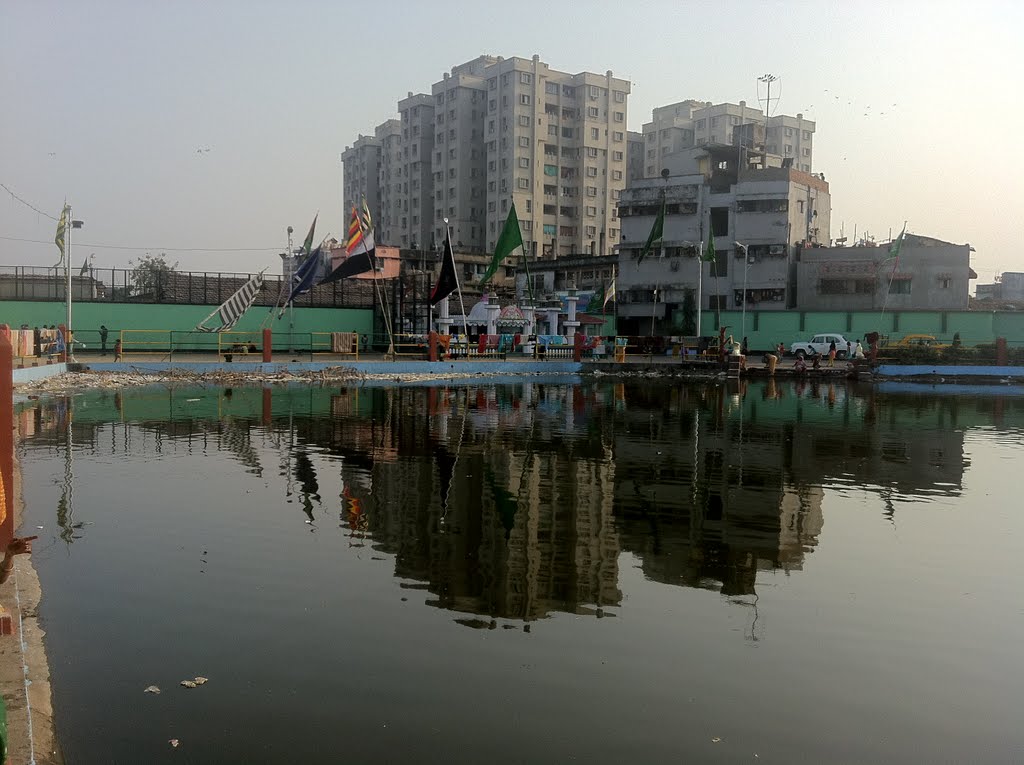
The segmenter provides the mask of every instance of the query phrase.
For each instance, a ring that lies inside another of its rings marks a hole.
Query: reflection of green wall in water
[[[761,350],[768,349],[782,342],[787,346],[798,340],[808,340],[814,333],[839,332],[854,342],[873,330],[896,340],[908,334],[928,334],[946,342],[952,342],[955,333],[959,333],[964,345],[969,346],[994,342],[997,337],[1005,337],[1011,346],[1024,346],[1024,312],[959,311],[955,312],[919,311],[851,312],[753,311],[746,311],[746,334],[751,348]],[[738,339],[743,335],[743,316],[740,310],[721,311],[721,323],[728,327],[727,332]],[[703,335],[717,335],[717,311],[704,308],[701,318]]]
[[[74,397],[73,410],[75,422],[148,421],[217,420],[220,416],[259,420],[263,414],[264,388],[256,386],[225,388],[217,386],[194,386],[170,388],[159,385],[133,389],[88,391]],[[295,385],[269,387],[272,417],[282,417],[292,413],[299,416],[332,414],[332,401],[344,399],[343,413],[370,417],[374,396],[385,390],[380,388],[368,389]]]
[[[113,343],[113,334],[122,329],[142,329],[190,331],[218,306],[99,303],[84,303],[73,303],[73,328],[79,331],[94,331],[102,324],[112,330],[109,344]],[[294,311],[294,333],[336,332],[372,333],[372,311],[368,309],[316,308],[296,307]],[[0,322],[16,327],[26,322],[30,327],[64,323],[66,313],[63,302],[0,301]],[[270,310],[265,306],[250,309],[235,328],[239,331],[258,331]],[[289,326],[288,315],[279,320],[275,317],[269,326],[276,334],[287,334]]]

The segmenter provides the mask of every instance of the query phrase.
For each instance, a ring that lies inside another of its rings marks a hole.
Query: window
[[[590,158],[596,158],[598,155],[598,149],[595,147],[587,147],[587,156]]]
[[[592,217],[596,216],[597,212],[597,208],[593,206],[586,206],[586,216]]]
[[[545,93],[557,95],[559,91],[559,87],[557,83],[549,82],[545,82]]]
[[[587,114],[588,118],[597,118],[599,115],[599,109],[596,107],[588,107]]]
[[[612,199],[618,200],[620,198],[621,192],[618,190],[613,190],[611,194]]]
[[[452,159],[456,159],[456,150],[457,149],[453,148],[449,150],[449,158]]]
[[[793,148],[791,144],[786,144],[784,147],[784,152],[788,157],[788,155],[792,155],[793,152]]]
[[[710,210],[710,222],[712,230],[712,235],[716,237],[721,236],[728,236],[729,232],[729,207],[712,207]]]
[[[600,134],[598,128],[590,128],[590,135],[591,139],[595,140],[599,139]]]
[[[558,134],[558,126],[554,124],[548,124],[548,135],[557,136]]]
[[[626,94],[621,91],[613,91],[613,95],[615,103],[625,103]]]
[[[621,180],[623,176],[622,170],[613,170],[611,174],[613,180]]]
[[[804,164],[802,165],[801,166],[801,170],[804,172],[810,172],[810,168],[808,164]]]
[[[488,172],[492,172],[496,171],[496,160],[492,160],[488,162]]]
[[[524,178],[517,178],[517,187],[520,189],[528,189],[530,185],[528,179]]]
[[[529,127],[531,122],[530,116],[526,115],[520,115],[518,119],[519,125],[523,127]]]
[[[454,168],[454,167],[449,169],[449,178],[453,179],[457,177],[457,168]]]
[[[706,119],[701,119],[696,122],[695,126],[696,130],[705,130],[706,126]]]
[[[718,126],[718,118],[716,117],[712,117],[711,120],[711,128],[714,128]]]
[[[518,164],[520,168],[529,168],[530,164],[530,159],[526,157],[522,157],[518,159]]]
[[[618,142],[623,141],[623,133],[620,131],[614,131],[613,134],[613,141]]]
[[[586,167],[586,175],[589,177],[597,177],[597,168],[593,167]]]
[[[623,159],[623,152],[621,151],[613,151],[613,161],[622,161]]]
[[[563,96],[567,98],[575,98],[575,88],[571,86],[562,86],[562,92]]]
[[[798,212],[800,213],[804,213],[805,209],[805,204],[804,200],[797,200]]]
[[[523,105],[530,105],[531,101],[530,95],[526,94],[521,94],[520,97],[519,103]]]
[[[596,226],[585,226],[585,237],[592,237],[596,236]]]
[[[532,80],[531,74],[526,72],[520,72],[520,83],[525,84],[531,84]]]
[[[811,132],[806,130],[805,130],[803,131],[802,132],[802,136],[803,140],[811,140]]]
[[[939,281],[940,287],[943,289],[949,289],[951,282],[951,278],[945,277],[947,278],[940,278]]]
[[[558,177],[558,169],[556,165],[548,164],[544,164],[544,174],[547,176]]]
[[[723,309],[728,308],[727,301],[727,295],[709,295],[709,309]]]
[[[528,214],[532,212],[532,201],[528,199],[526,200],[525,201],[525,210]]]
[[[804,149],[803,147],[801,153],[803,157],[809,157],[810,155],[810,149],[805,147]]]
[[[519,139],[519,146],[523,148],[530,148],[530,138],[522,135]]]
[[[649,149],[647,152],[647,158],[650,159],[655,159],[657,155],[657,153],[656,149]]]
[[[785,136],[788,137],[792,137],[793,135],[793,129],[791,128],[786,128],[785,131]]]
[[[557,229],[556,225],[552,224],[543,224],[543,234],[546,235],[553,236],[557,233]]]
[[[900,279],[898,278],[892,280],[889,287],[889,294],[911,294],[911,278]]]
[[[586,193],[588,197],[596,197],[598,192],[597,187],[589,186],[586,189]]]
[[[494,201],[490,201],[489,203],[488,201],[488,211],[493,213],[496,209],[496,204]]]
[[[490,99],[489,104],[489,110],[491,111],[495,111],[496,109],[496,105],[497,103],[495,99]]]
[[[589,94],[591,99],[596,99],[600,94],[600,88],[592,85],[589,90]]]
[[[443,143],[444,139],[444,134],[445,133],[441,132],[436,134],[436,143],[441,144],[439,143]]]
[[[624,112],[617,111],[613,113],[613,118],[615,122],[624,122]]]
[[[561,136],[564,138],[568,138],[570,139],[574,137],[574,129],[570,127],[561,127]]]

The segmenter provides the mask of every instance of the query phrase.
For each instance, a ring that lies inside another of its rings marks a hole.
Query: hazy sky
[[[1021,3],[864,2],[532,2],[288,2],[0,0],[0,183],[55,217],[66,197],[86,227],[75,235],[74,262],[94,252],[97,267],[123,266],[136,255],[166,251],[183,269],[237,271],[277,268],[288,224],[301,239],[315,211],[320,210],[319,235],[343,231],[340,153],[356,136],[396,113],[397,98],[428,90],[451,66],[483,54],[540,57],[557,70],[612,72],[633,81],[628,128],[638,131],[656,106],[688,98],[757,104],[756,76],[769,71],[782,79],[779,111],[816,120],[814,167],[832,185],[832,235],[868,232],[882,239],[908,219],[910,231],[976,246],[973,264],[984,282],[1003,270],[1024,270],[1015,228],[1024,216],[1024,160],[1019,146],[1024,117],[1020,39],[1024,17]],[[52,265],[57,259],[53,223],[0,191],[0,265]],[[238,252],[174,252],[186,249],[244,248]]]

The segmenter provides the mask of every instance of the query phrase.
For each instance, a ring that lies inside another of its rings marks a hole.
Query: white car
[[[825,333],[816,335],[809,341],[798,341],[793,343],[790,348],[790,353],[799,358],[820,354],[824,355],[829,352],[831,343],[835,342],[837,353],[837,358],[846,358],[848,349],[848,340],[842,335],[838,333]]]

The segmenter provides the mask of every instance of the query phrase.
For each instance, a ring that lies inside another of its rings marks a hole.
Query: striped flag
[[[64,262],[65,252],[65,238],[68,220],[68,216],[70,211],[70,206],[65,203],[59,219],[55,237],[55,242],[60,252],[60,261],[58,265]]]
[[[361,222],[359,213],[354,205],[351,212],[351,217],[346,240],[346,252],[351,255],[363,240],[364,233],[364,228]]]
[[[613,277],[609,286],[605,293],[602,306],[602,314],[604,312],[608,302],[616,301],[616,278]]]
[[[263,285],[264,278],[262,272],[253,276],[213,313],[196,326],[197,331],[208,332],[222,332],[230,330],[251,306]],[[222,325],[218,327],[207,327],[206,324],[214,315],[218,316]]]

